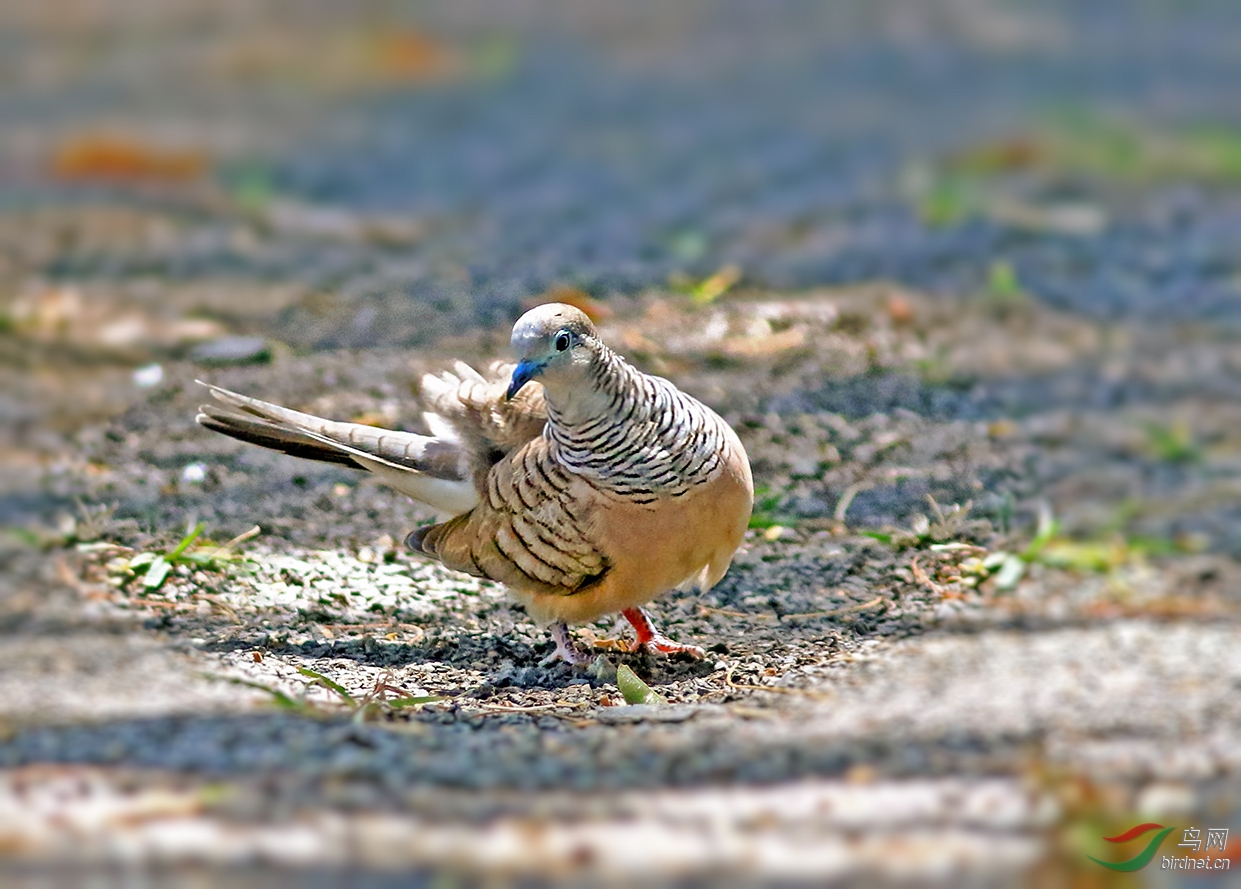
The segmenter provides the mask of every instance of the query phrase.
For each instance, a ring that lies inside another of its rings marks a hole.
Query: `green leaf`
[[[1048,547],[1041,555],[1041,561],[1054,567],[1072,569],[1089,572],[1106,572],[1117,568],[1127,559],[1134,555],[1133,551],[1122,543],[1092,542],[1062,542]]]
[[[630,667],[622,664],[617,669],[617,685],[626,703],[632,705],[644,704],[649,705],[667,704],[668,700],[656,692],[636,675]]]
[[[987,286],[988,294],[994,299],[1001,301],[1013,301],[1020,300],[1023,295],[1023,291],[1014,268],[1007,261],[997,260],[990,265],[987,275]]]
[[[242,211],[252,214],[264,213],[276,196],[274,185],[270,174],[264,169],[258,166],[249,166],[236,172],[230,185],[231,195]]]
[[[155,590],[161,587],[173,567],[163,556],[157,556],[152,560],[143,580],[143,586],[149,590]]]
[[[1026,562],[1019,556],[1010,554],[1001,565],[995,577],[997,590],[1009,591],[1015,588],[1024,575],[1026,568]]]
[[[157,554],[153,552],[143,552],[135,555],[128,562],[128,568],[135,571],[140,568],[150,565],[156,559]]]
[[[1168,426],[1155,423],[1145,424],[1152,454],[1158,459],[1172,463],[1190,463],[1199,462],[1203,457],[1202,449],[1196,441],[1192,430],[1188,423],[1181,421]]]
[[[989,571],[993,571],[999,568],[1010,558],[1010,554],[1004,551],[997,551],[988,554],[983,560],[982,564],[985,569]]]
[[[789,518],[767,513],[753,513],[747,526],[751,529],[764,530],[776,525],[791,526],[796,524],[796,520]]]
[[[952,177],[938,180],[921,199],[919,210],[925,222],[932,226],[945,226],[955,224],[980,212],[981,199],[977,193],[978,189],[963,178]]]

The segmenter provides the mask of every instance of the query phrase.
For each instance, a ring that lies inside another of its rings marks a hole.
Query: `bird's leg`
[[[636,631],[637,637],[633,650],[645,649],[666,654],[685,653],[696,659],[705,658],[705,652],[701,647],[685,644],[677,643],[667,638],[655,628],[649,616],[643,608],[632,608],[622,611],[623,616],[630,622]]]
[[[540,662],[540,666],[549,666],[558,660],[562,660],[571,665],[578,665],[586,662],[586,658],[576,648],[570,635],[568,626],[563,622],[557,622],[551,625],[551,633],[556,645],[556,649]]]

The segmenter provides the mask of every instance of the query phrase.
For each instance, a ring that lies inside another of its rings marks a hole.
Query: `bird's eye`
[[[571,341],[570,336],[567,332],[561,332],[556,338],[554,345],[557,351],[564,352],[569,346]]]

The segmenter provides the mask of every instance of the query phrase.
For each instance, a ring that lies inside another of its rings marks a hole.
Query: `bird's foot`
[[[679,653],[685,654],[694,659],[704,659],[706,653],[701,647],[674,642],[656,630],[648,614],[641,608],[625,609],[622,614],[634,627],[637,637],[632,647],[632,651],[646,650],[671,655]]]
[[[568,627],[565,623],[559,622],[552,625],[551,632],[556,645],[554,651],[540,661],[539,667],[547,667],[559,661],[563,661],[571,666],[585,664],[591,659],[576,647],[570,635]]]
[[[633,650],[644,649],[648,651],[662,653],[666,655],[685,654],[695,660],[701,660],[705,658],[706,654],[705,650],[701,647],[690,644],[678,643],[660,634],[658,634],[653,638],[644,642],[635,642]]]

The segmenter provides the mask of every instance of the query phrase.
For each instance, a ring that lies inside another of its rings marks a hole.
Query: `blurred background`
[[[794,290],[885,282],[934,296],[1036,302],[1119,338],[1141,336],[1116,325],[1229,329],[1238,321],[1237,233],[1241,142],[1236,130],[1237,14],[1229,2],[1020,3],[960,0],[812,3],[488,3],[119,3],[5,4],[0,119],[0,278],[5,418],[12,466],[60,451],[64,432],[129,406],[132,370],[171,357],[223,363],[265,360],[273,347],[297,352],[422,346],[479,327],[502,331],[528,301],[560,288],[606,303],[666,290]],[[1235,388],[1232,358],[1211,369],[1119,367],[1148,343],[1054,380],[1011,379],[980,392],[973,369],[941,368],[946,390],[863,393],[882,407],[935,410],[972,419],[1048,408],[1113,407]],[[0,508],[9,523],[40,505],[19,470]],[[1165,416],[1150,448],[1195,435]],[[1209,530],[1237,551],[1241,539],[1226,521]],[[841,409],[822,392],[817,408]]]
[[[955,534],[999,555],[968,589],[1060,589],[1055,620],[1137,616],[1231,622],[1241,534],[1241,9],[1234,0],[801,0],[326,2],[315,0],[12,0],[0,3],[0,507],[14,634],[44,606],[43,590],[64,580],[47,548],[90,541],[114,521],[112,538],[133,547],[203,519],[227,538],[262,520],[288,546],[358,548],[423,516],[392,498],[336,507],[347,473],[226,451],[193,430],[194,377],[370,423],[416,426],[417,374],[444,356],[502,354],[513,318],[538,301],[561,298],[590,310],[622,352],[702,395],[742,431],[760,488],[756,547],[866,532],[885,543],[943,544]],[[771,586],[793,611],[814,611],[827,557],[799,550]],[[713,604],[735,609],[769,594],[743,571]],[[1222,690],[1241,680],[1241,666],[1220,662]],[[16,727],[38,717],[38,707],[9,713]],[[941,510],[970,503],[954,525]]]

